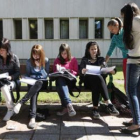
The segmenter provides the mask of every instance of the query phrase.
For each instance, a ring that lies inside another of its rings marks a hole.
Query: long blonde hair
[[[45,54],[42,46],[38,44],[37,44],[32,47],[30,56],[32,65],[35,67],[36,67],[35,62],[33,56],[33,54],[36,54],[40,56],[39,63],[40,66],[39,67],[43,66],[44,68],[45,66]]]

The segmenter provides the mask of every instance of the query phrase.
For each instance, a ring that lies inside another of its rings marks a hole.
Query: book
[[[56,67],[57,71],[60,72],[64,72],[62,71],[66,70],[66,68],[61,66],[62,65],[57,64]]]
[[[86,65],[86,68],[87,70],[85,74],[95,75],[106,74],[114,70],[115,68],[115,66],[109,67],[103,67],[103,68],[100,66]]]
[[[30,77],[27,77],[25,76],[21,78],[20,81],[27,84],[32,85],[34,85],[37,80]]]
[[[0,74],[0,79],[7,78],[8,78],[9,74],[7,71],[6,73]]]
[[[52,73],[49,74],[49,77],[55,78],[59,77],[63,77],[68,79],[71,80],[76,79],[76,76],[66,70],[62,70],[64,71],[60,71]]]

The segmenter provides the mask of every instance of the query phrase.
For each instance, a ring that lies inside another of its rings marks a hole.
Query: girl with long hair
[[[124,25],[123,30],[124,28],[124,34],[123,39],[125,46],[128,50],[127,62],[126,81],[126,91],[129,101],[133,119],[127,124],[132,124],[128,127],[123,128],[122,127],[121,132],[126,133],[132,133],[138,131],[140,132],[140,87],[139,89],[140,85],[140,11],[138,7],[135,3],[127,3],[121,10],[121,14],[124,20]]]
[[[4,121],[8,121],[12,117],[14,113],[13,111],[14,105],[10,92],[10,87],[12,87],[12,89],[15,89],[17,84],[16,83],[18,79],[19,81],[20,69],[20,65],[18,57],[14,54],[12,53],[11,48],[10,41],[7,39],[5,38],[4,37],[0,43],[0,74],[6,73],[7,72],[9,74],[8,79],[10,82],[10,84],[5,84],[0,86],[1,91],[3,96],[4,96],[6,103],[7,108],[8,110],[4,118],[3,119]]]
[[[36,116],[37,96],[38,98],[39,91],[42,87],[43,83],[42,79],[47,79],[47,77],[49,73],[49,62],[48,58],[45,57],[45,54],[42,46],[37,44],[32,47],[31,52],[30,59],[27,60],[26,65],[26,76],[33,78],[37,80],[34,85],[30,86],[28,93],[22,98],[14,108],[14,112],[17,114],[18,114],[22,105],[30,99],[30,119],[28,127],[32,129],[36,126],[35,120]]]
[[[109,21],[107,26],[109,30],[113,35],[112,37],[110,46],[108,51],[106,55],[106,60],[104,61],[108,62],[115,48],[119,48],[121,50],[123,58],[123,67],[124,83],[124,87],[126,87],[126,71],[127,55],[128,51],[124,44],[123,39],[123,32],[124,34],[123,28],[123,24],[120,18],[114,18]]]
[[[57,65],[59,65],[63,67],[71,73],[76,76],[78,73],[78,64],[76,58],[71,56],[70,48],[68,44],[61,44],[61,46],[59,48],[59,53],[57,58],[55,59],[53,67],[53,71],[56,72],[57,70]],[[73,116],[76,115],[76,111],[74,109],[72,105],[72,102],[69,96],[69,92],[68,85],[69,81],[66,79],[62,77],[58,77],[57,79],[56,77],[56,85],[57,91],[59,95],[61,102],[62,107],[62,111],[58,112],[57,111],[57,115],[61,116],[67,113],[68,113],[69,116]]]
[[[107,108],[108,112],[112,115],[119,115],[119,113],[115,107],[111,102],[109,98],[108,93],[107,87],[105,81],[103,77],[103,75],[88,75],[86,74],[87,68],[86,70],[86,65],[101,66],[103,66],[105,61],[103,57],[100,57],[100,55],[101,53],[98,45],[97,42],[92,42],[92,41],[87,43],[85,51],[85,55],[82,59],[80,65],[80,83],[84,83],[85,88],[90,89],[92,93],[93,112],[93,118],[98,119],[100,118],[99,110],[98,109],[100,95],[100,93],[103,98],[106,104],[107,104]],[[113,71],[110,73],[114,73]]]

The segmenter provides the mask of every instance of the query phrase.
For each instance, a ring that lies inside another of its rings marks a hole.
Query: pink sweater
[[[78,73],[78,65],[77,61],[75,57],[72,57],[71,61],[66,61],[66,63],[62,65],[63,64],[60,64],[60,59],[58,58],[55,59],[53,67],[53,71],[56,72],[57,71],[56,68],[57,63],[58,64],[64,67],[67,69],[70,69],[72,74],[77,75]]]

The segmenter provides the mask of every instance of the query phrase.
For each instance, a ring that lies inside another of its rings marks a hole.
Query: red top
[[[78,65],[77,61],[75,57],[72,57],[70,61],[66,60],[66,63],[64,64],[60,64],[60,59],[58,58],[55,59],[53,67],[53,71],[56,72],[57,71],[56,66],[58,64],[66,68],[66,69],[70,69],[71,71],[70,72],[75,75],[78,75]]]

